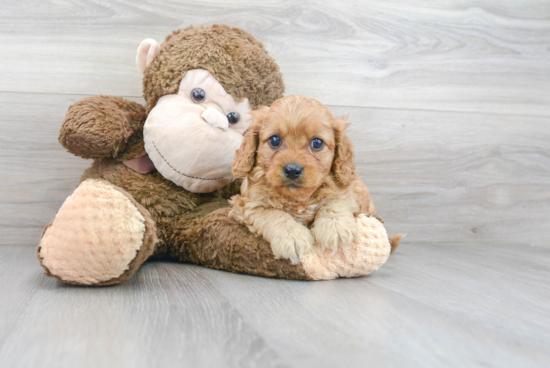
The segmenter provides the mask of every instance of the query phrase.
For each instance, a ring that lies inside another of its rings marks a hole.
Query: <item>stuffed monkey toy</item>
[[[282,97],[284,86],[279,67],[258,40],[245,31],[223,25],[191,27],[175,31],[160,45],[152,39],[146,39],[139,46],[136,59],[138,68],[143,73],[143,93],[146,106],[119,97],[99,96],[82,99],[70,107],[60,132],[59,141],[69,152],[92,161],[91,167],[85,171],[77,188],[66,200],[51,223],[44,230],[36,253],[47,276],[75,285],[110,285],[124,282],[150,257],[193,263],[234,272],[289,279],[318,280],[365,275],[379,268],[387,260],[391,245],[379,219],[363,215],[357,216],[361,231],[353,246],[345,251],[329,252],[310,252],[294,265],[287,259],[275,259],[269,244],[229,218],[228,198],[239,193],[240,181],[236,181],[231,172],[232,160],[251,121],[251,111]]]

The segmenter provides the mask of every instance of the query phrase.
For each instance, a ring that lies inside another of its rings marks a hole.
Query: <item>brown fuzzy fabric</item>
[[[169,181],[156,172],[142,175],[124,166],[123,161],[144,155],[142,128],[148,113],[162,96],[177,93],[181,81],[187,71],[198,68],[208,70],[236,100],[249,99],[252,108],[270,104],[283,95],[284,86],[279,68],[260,42],[243,30],[222,25],[207,27],[191,27],[176,31],[161,45],[160,53],[144,72],[144,96],[147,103],[146,109],[138,104],[118,97],[102,96],[86,98],[71,106],[61,129],[59,140],[70,152],[81,157],[94,159],[92,166],[83,173],[82,180],[90,178],[106,180],[116,186],[135,203],[147,220],[147,230],[143,247],[123,275],[97,285],[117,284],[125,281],[151,254],[153,245],[158,238],[153,256],[200,264],[214,268],[265,276],[295,279],[307,279],[302,265],[292,266],[288,260],[275,260],[268,243],[252,234],[248,230],[227,217],[227,199],[239,192],[241,181],[237,181],[213,193],[199,194],[191,193]],[[148,229],[155,229],[157,234],[152,234]],[[55,277],[46,269],[47,276]]]
[[[208,27],[190,27],[174,31],[161,45],[160,53],[145,71],[143,83],[147,114],[156,105],[159,98],[165,95],[177,93],[181,81],[185,75],[186,71],[196,69],[205,69],[215,76],[224,89],[238,101],[248,98],[252,108],[256,109],[262,105],[269,105],[284,94],[284,85],[278,65],[265,49],[262,43],[244,30],[223,25],[213,25]]]
[[[170,249],[170,258],[181,262],[189,262],[206,266],[210,268],[226,270],[231,272],[251,274],[260,276],[302,280],[308,279],[306,273],[301,264],[294,265],[287,259],[275,259],[270,244],[263,239],[252,234],[244,227],[228,217],[230,208],[223,208],[191,222],[186,219],[175,224],[172,234],[172,244],[179,244]]]
[[[251,233],[247,229],[228,218],[228,198],[239,192],[240,180],[213,193],[201,194],[191,193],[165,179],[158,173],[143,175],[135,172],[113,159],[95,160],[91,168],[85,171],[81,181],[91,178],[106,180],[122,188],[138,202],[147,208],[147,212],[156,223],[158,240],[154,254],[155,258],[166,258],[183,262],[189,262],[227,271],[273,277],[293,279],[306,279],[306,274],[301,265],[294,266],[287,260],[275,260],[269,243]],[[109,284],[122,282],[133,273],[135,265],[140,266],[144,259],[139,264],[132,262],[131,270],[115,280],[110,280]]]
[[[155,250],[155,247],[158,242],[156,225],[150,213],[127,192],[120,188],[116,188],[130,200],[138,209],[145,218],[145,227],[146,229],[143,238],[143,244],[136,256],[128,266],[128,270],[118,277],[114,279],[103,282],[95,285],[100,286],[113,285],[121,283],[130,278],[147,259],[152,256]]]
[[[139,104],[119,97],[107,96],[95,96],[83,99],[70,106],[64,122],[60,131],[59,141],[69,152],[84,158],[95,158],[116,157],[127,148],[129,141],[135,146],[143,141],[142,131],[146,116],[144,107]]]
[[[218,208],[227,206],[227,199],[239,192],[240,180],[211,193],[197,194],[189,192],[166,179],[156,172],[143,175],[132,170],[115,159],[104,159],[102,160],[95,160],[91,167],[84,172],[81,181],[88,179],[104,179],[128,192],[136,201],[146,208],[157,225],[157,234],[160,240],[155,253],[160,256],[169,252],[169,247],[179,246],[172,242],[172,227],[180,218],[192,215],[192,217],[202,216]]]

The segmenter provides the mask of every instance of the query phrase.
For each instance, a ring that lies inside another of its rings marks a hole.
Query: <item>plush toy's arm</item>
[[[301,257],[299,263],[294,265],[287,259],[276,259],[268,242],[261,237],[255,235],[229,217],[230,208],[221,208],[201,218],[190,220],[185,218],[170,224],[171,241],[162,251],[163,255],[178,261],[199,264],[211,268],[270,277],[301,280],[326,280],[341,277],[353,277],[366,275],[378,269],[387,259],[390,253],[391,245],[383,225],[376,218],[360,214],[357,218],[359,230],[354,242],[344,250],[341,248],[336,251],[328,250],[323,251],[318,247]],[[394,237],[397,243],[402,235]]]
[[[294,265],[287,259],[276,259],[272,252],[270,244],[261,237],[255,235],[229,217],[230,208],[222,208],[203,217],[191,221],[187,219],[171,224],[172,243],[165,251],[165,256],[181,262],[189,262],[206,266],[210,268],[221,269],[234,272],[270,277],[303,280],[309,279],[308,275],[300,263]]]
[[[119,97],[107,96],[96,96],[83,99],[70,106],[60,131],[59,141],[69,152],[84,158],[98,158],[115,157],[127,147],[128,143],[133,136],[142,134],[143,125],[146,118],[145,108],[139,104]]]

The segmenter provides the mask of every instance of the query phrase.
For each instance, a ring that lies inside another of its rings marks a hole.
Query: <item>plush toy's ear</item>
[[[149,66],[153,60],[158,54],[160,51],[160,46],[157,41],[149,38],[142,41],[139,46],[137,52],[136,59],[136,63],[139,71],[143,74],[147,66]]]
[[[336,144],[335,155],[332,170],[333,175],[337,182],[344,186],[348,186],[355,177],[355,168],[353,162],[354,153],[351,139],[345,134],[345,129],[350,125],[346,121],[345,117],[337,118],[333,123]]]
[[[252,112],[253,121],[250,127],[246,132],[242,143],[240,147],[236,152],[235,157],[233,161],[232,168],[233,175],[237,178],[242,178],[247,176],[253,168],[255,164],[256,153],[259,143],[259,132],[262,124],[267,115],[269,108],[267,107],[263,107]]]

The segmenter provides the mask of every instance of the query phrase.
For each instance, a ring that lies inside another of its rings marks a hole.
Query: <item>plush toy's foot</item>
[[[122,282],[131,276],[137,269],[153,252],[157,241],[155,224],[147,210],[139,204],[124,190],[104,180],[90,179],[81,183],[72,195],[68,197],[58,212],[55,219],[45,229],[37,251],[38,258],[46,271],[46,275],[71,284],[88,285],[108,285]]]
[[[301,257],[301,263],[309,279],[314,280],[327,280],[342,277],[355,277],[369,274],[379,269],[386,261],[390,255],[391,247],[390,241],[383,225],[379,220],[374,217],[368,217],[361,213],[357,218],[359,229],[359,233],[352,244],[344,248],[340,248],[335,252],[329,250],[321,251],[318,247],[313,251]]]

